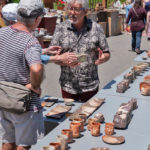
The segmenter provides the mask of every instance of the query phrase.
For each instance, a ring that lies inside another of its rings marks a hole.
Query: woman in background
[[[145,23],[144,23],[146,19],[146,15],[147,15],[146,11],[142,6],[142,1],[140,0],[135,0],[135,4],[134,2],[133,8],[130,9],[127,20],[126,21],[126,25],[127,27],[129,22],[131,19],[131,24],[132,40],[132,50],[136,52],[138,54],[142,53],[141,52],[140,50],[141,40],[142,33],[145,28]]]

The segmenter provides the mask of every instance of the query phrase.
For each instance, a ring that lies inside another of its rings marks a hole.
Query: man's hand
[[[60,54],[61,50],[61,47],[59,46],[51,46],[42,50],[42,54],[51,54],[56,55]]]
[[[26,86],[24,86],[34,92],[40,96],[41,94],[41,89],[40,88],[38,89],[34,89],[31,84],[32,83],[28,84]]]
[[[100,48],[97,49],[99,53],[98,59],[95,61],[96,66],[97,65],[101,64],[109,60],[110,56],[110,54],[108,53],[103,53],[101,49]]]
[[[67,53],[64,53],[60,55],[58,55],[58,61],[55,63],[62,65],[66,65],[72,67],[74,67],[80,64],[78,63],[77,58],[77,57],[75,53],[65,52]]]

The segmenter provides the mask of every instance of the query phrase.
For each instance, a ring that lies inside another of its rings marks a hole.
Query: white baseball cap
[[[2,9],[2,14],[3,18],[9,21],[17,21],[17,11],[18,3],[9,3],[11,4],[6,4]]]
[[[27,10],[26,11],[27,14],[25,15],[30,16],[33,11],[36,10],[40,9],[43,11],[41,12],[45,14],[45,9],[44,8],[43,1],[41,0],[20,0],[18,7],[18,10],[21,9]]]

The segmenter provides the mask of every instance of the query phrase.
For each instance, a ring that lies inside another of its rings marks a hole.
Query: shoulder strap
[[[137,17],[138,17],[138,15],[133,6],[133,10]]]

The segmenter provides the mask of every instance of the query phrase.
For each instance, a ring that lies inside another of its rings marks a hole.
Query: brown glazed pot
[[[105,123],[105,134],[108,135],[113,135],[114,133],[114,123],[108,122],[110,123]]]
[[[91,135],[94,136],[99,136],[100,134],[100,127],[101,123],[97,122],[92,122],[91,129]]]
[[[76,138],[80,137],[80,129],[81,123],[73,122],[71,122],[70,125],[70,129],[71,129],[73,133],[73,137]]]
[[[66,135],[68,138],[67,142],[69,143],[72,142],[73,138],[73,133],[71,129],[63,129],[61,132],[62,135]]]

